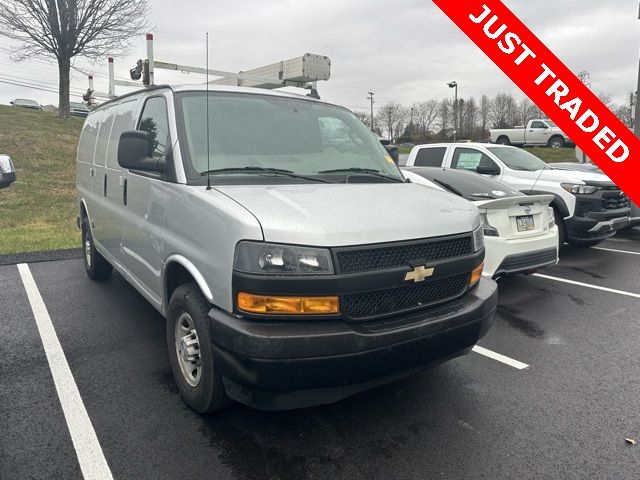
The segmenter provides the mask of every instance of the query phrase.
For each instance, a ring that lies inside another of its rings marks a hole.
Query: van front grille
[[[417,262],[424,263],[468,255],[472,253],[472,239],[470,233],[459,236],[385,246],[375,246],[352,248],[342,250],[338,249],[336,255],[338,273],[344,274],[402,267],[411,265]]]
[[[423,282],[395,288],[369,292],[345,295],[343,301],[344,312],[350,319],[363,319],[395,313],[413,309],[423,308],[456,298],[464,293],[469,285],[470,273],[466,273],[439,280]]]

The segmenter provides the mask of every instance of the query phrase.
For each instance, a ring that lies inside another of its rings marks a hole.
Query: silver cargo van
[[[455,196],[408,183],[380,143],[349,110],[305,96],[245,87],[216,86],[207,94],[202,87],[157,86],[114,99],[89,113],[82,131],[77,156],[78,224],[82,229],[85,269],[92,280],[107,279],[114,268],[167,319],[167,340],[172,371],[185,402],[198,412],[216,411],[232,399],[260,409],[286,409],[334,402],[360,391],[389,382],[470,351],[489,328],[497,305],[496,284],[481,277],[484,254],[483,236],[477,207]]]

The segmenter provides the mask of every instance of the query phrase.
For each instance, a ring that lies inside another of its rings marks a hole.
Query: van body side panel
[[[102,112],[98,111],[89,115],[85,121],[82,131],[77,151],[76,176],[78,203],[78,213],[80,216],[83,199],[91,221],[93,216],[99,205],[101,198],[97,195],[95,185],[97,173],[94,162],[94,156],[97,138],[101,122]]]
[[[178,254],[188,259],[196,268],[204,278],[213,296],[213,302],[216,306],[229,312],[233,311],[232,285],[233,265],[236,244],[240,240],[252,240],[263,241],[263,236],[261,226],[254,216],[246,209],[222,193],[214,189],[207,192],[204,187],[197,187],[169,183],[165,185],[167,198],[172,200],[165,205],[166,227],[164,231],[165,259]],[[167,304],[169,299],[164,299]]]

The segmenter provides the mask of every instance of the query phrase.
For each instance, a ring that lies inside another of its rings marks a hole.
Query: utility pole
[[[636,95],[636,104],[634,117],[634,132],[637,137],[640,138],[640,116],[638,110],[638,99],[639,101],[638,95],[640,95],[640,62],[639,65],[638,81]],[[640,19],[640,7],[639,12],[638,18]]]
[[[368,92],[369,96],[366,98],[371,101],[370,102],[371,107],[371,111],[370,115],[371,115],[370,119],[371,129],[372,133],[374,130],[374,113],[373,106],[375,102],[374,101],[374,97],[375,93],[373,92]]]
[[[582,71],[578,73],[577,76],[583,84],[584,84],[589,88],[591,87],[591,83],[586,81],[588,80],[587,79],[590,75],[588,71]]]
[[[448,86],[455,89],[454,104],[453,108],[454,112],[454,123],[453,140],[455,143],[456,139],[457,132],[458,114],[458,86],[457,81],[453,81],[448,83]]]

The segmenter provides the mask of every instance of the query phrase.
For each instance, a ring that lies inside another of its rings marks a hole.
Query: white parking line
[[[602,247],[591,247],[592,249],[606,251],[610,252],[627,254],[634,255],[640,255],[640,252],[636,252],[623,250],[606,248]]]
[[[617,294],[635,298],[640,298],[640,294],[599,286],[576,281],[536,273],[532,275],[534,276],[546,279],[570,284],[584,287]]]
[[[472,350],[477,353],[520,370],[525,369],[529,367],[529,365],[518,361],[511,358],[498,353],[476,345]]]
[[[113,478],[74,379],[45,305],[27,264],[19,264],[18,269],[28,297],[36,322],[58,395],[77,456],[79,464],[85,480],[112,480]]]

